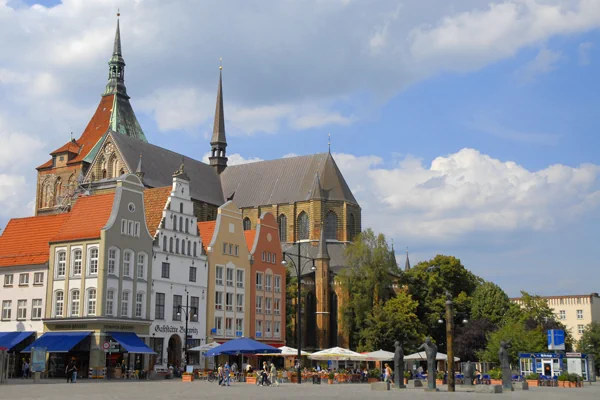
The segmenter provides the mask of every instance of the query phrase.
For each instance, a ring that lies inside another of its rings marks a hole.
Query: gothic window
[[[54,205],[56,205],[60,204],[60,197],[62,193],[62,181],[60,177],[56,180],[55,186],[54,199]]]
[[[187,255],[189,256],[193,255],[191,253],[191,243],[189,240],[187,243]]]
[[[125,174],[125,172],[123,168],[121,168],[119,172],[119,176],[121,176]]]
[[[337,239],[337,216],[333,211],[329,211],[326,216],[325,221],[325,238],[328,239]]]
[[[251,222],[249,218],[247,216],[243,221],[243,229],[246,230],[250,230],[251,228]]]
[[[347,234],[347,240],[351,242],[354,238],[355,233],[356,229],[356,224],[354,215],[351,212],[348,219]]]
[[[106,179],[107,177],[107,171],[108,170],[104,169],[102,171],[102,179]]]
[[[297,226],[298,240],[305,240],[309,239],[309,218],[306,212],[302,211],[299,215],[297,221]]]
[[[117,155],[113,153],[109,158],[108,167],[108,176],[109,178],[113,178],[117,177],[118,167],[118,160]]]
[[[187,217],[185,220],[185,232],[188,233],[189,233],[189,220]]]
[[[286,242],[287,240],[287,217],[283,214],[281,214],[278,219],[278,224],[280,241],[282,242]]]

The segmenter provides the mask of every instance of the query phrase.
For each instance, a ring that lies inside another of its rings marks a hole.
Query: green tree
[[[456,325],[455,332],[455,339],[454,344],[455,356],[459,357],[461,361],[477,361],[478,354],[485,349],[487,345],[488,335],[497,328],[493,323],[484,318],[467,321],[469,323],[462,325]]]
[[[511,303],[506,293],[497,285],[491,282],[484,282],[475,289],[471,303],[471,317],[473,320],[486,319],[494,325],[496,326],[500,326],[510,308]]]
[[[366,321],[364,329],[360,331],[359,351],[374,351],[379,349],[394,350],[394,342],[397,340],[401,342],[405,350],[411,352],[417,349],[424,337],[423,330],[416,314],[418,303],[412,299],[408,293],[404,292],[399,292],[395,297],[390,299],[384,303],[380,301],[376,303]]]
[[[509,322],[496,331],[489,334],[488,341],[486,349],[478,354],[480,361],[492,362],[499,363],[498,353],[501,341],[510,340],[512,346],[508,349],[511,364],[515,365],[518,361],[518,352],[534,353],[547,351],[547,333],[539,328],[531,329],[527,329],[523,323],[519,322]]]
[[[577,345],[578,351],[582,353],[593,354],[595,359],[596,371],[600,371],[600,323],[594,322],[585,327],[583,334]]]
[[[350,347],[356,347],[360,340],[360,333],[365,327],[366,322],[376,303],[385,301],[395,295],[392,286],[393,277],[400,274],[383,234],[376,235],[371,229],[367,229],[356,237],[354,241],[346,248],[346,259],[349,267],[339,273],[337,280],[350,295],[342,310],[342,316],[344,323],[344,328],[350,332]]]

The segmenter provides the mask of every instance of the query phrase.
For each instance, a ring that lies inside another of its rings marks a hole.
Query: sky
[[[596,251],[600,230],[600,138],[598,134],[600,95],[600,0],[315,0],[213,1],[171,0],[0,0],[0,228],[11,218],[32,215],[35,199],[36,167],[49,159],[49,153],[83,131],[98,103],[105,86],[119,7],[126,85],[134,109],[149,142],[198,159],[207,159],[221,57],[223,65],[225,114],[230,164],[328,151],[328,135],[331,139],[331,151],[362,208],[362,223],[392,240],[402,266],[407,247],[413,264],[440,254],[455,255],[471,271],[502,286],[511,297],[523,290],[543,296],[600,292]]]

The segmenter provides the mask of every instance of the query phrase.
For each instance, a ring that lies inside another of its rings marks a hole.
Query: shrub
[[[539,374],[535,373],[530,373],[525,376],[526,381],[527,380],[539,380]]]
[[[411,376],[411,372],[409,371],[405,371],[404,374],[404,378],[409,379]]]
[[[335,374],[332,370],[331,372],[329,372],[328,378],[329,380],[333,380],[335,378]]]
[[[438,371],[436,375],[436,379],[441,380],[443,380],[445,376],[445,373],[441,371]]]
[[[491,379],[502,379],[502,373],[501,369],[498,368],[494,368],[490,370],[489,373]]]
[[[572,373],[568,374],[568,381],[571,382],[577,382],[579,379],[579,375],[575,373]]]
[[[558,380],[561,381],[568,381],[569,379],[569,374],[565,372],[563,372],[558,376]]]
[[[380,378],[381,374],[381,372],[378,368],[374,368],[374,369],[369,370],[368,375],[368,377],[373,378]]]

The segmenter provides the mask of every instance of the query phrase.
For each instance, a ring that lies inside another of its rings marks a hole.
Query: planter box
[[[368,383],[372,383],[380,381],[379,380],[379,378],[368,377]]]
[[[182,378],[182,382],[192,382],[194,380],[193,375],[183,375]]]
[[[526,380],[526,382],[527,382],[529,386],[539,386],[539,381],[537,380]]]
[[[328,384],[333,384],[333,379],[328,379]]]
[[[443,384],[443,380],[439,379],[436,379],[436,385],[441,385]]]
[[[502,385],[502,380],[500,379],[491,379],[491,385]]]
[[[248,384],[256,384],[257,378],[255,377],[247,376],[245,380],[245,383]]]

